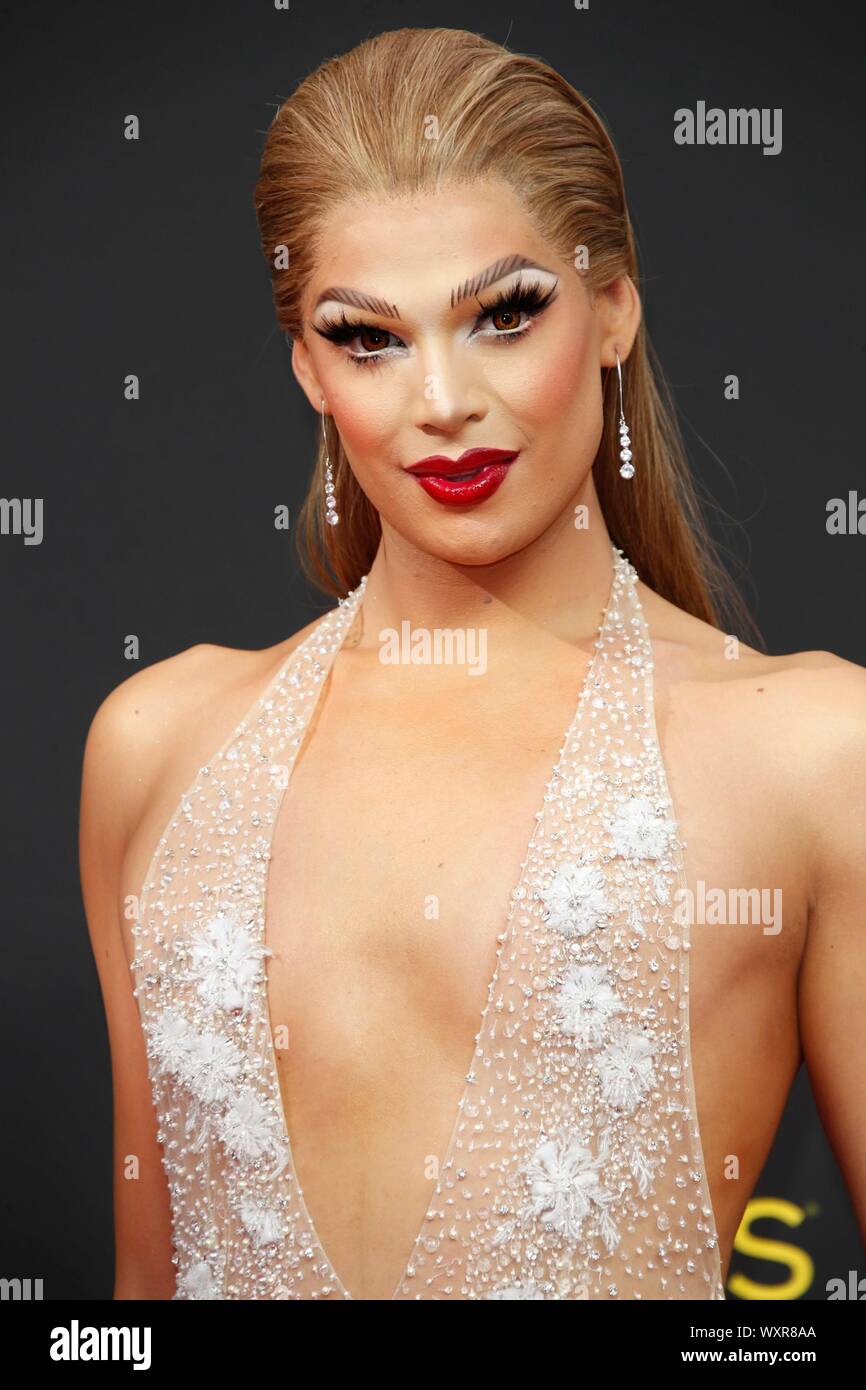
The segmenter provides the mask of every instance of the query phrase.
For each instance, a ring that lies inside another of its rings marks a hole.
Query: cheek
[[[364,386],[364,369],[351,368],[360,379],[356,386],[345,387],[338,393],[333,393],[329,402],[341,437],[350,457],[362,458],[380,451],[384,441],[390,436],[393,425],[385,400],[380,400]]]
[[[583,413],[600,394],[598,365],[591,334],[579,329],[572,333],[548,334],[539,332],[534,343],[526,343],[527,352],[514,347],[515,361],[506,363],[508,382],[503,394],[511,410],[537,432]],[[507,356],[512,349],[502,348],[502,356]]]

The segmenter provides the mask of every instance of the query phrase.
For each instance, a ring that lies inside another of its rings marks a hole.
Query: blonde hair
[[[587,248],[587,290],[597,291],[626,273],[640,286],[636,245],[626,203],[621,166],[610,135],[589,102],[549,65],[465,30],[404,28],[380,34],[319,66],[279,108],[266,135],[254,200],[279,326],[290,337],[302,336],[301,299],[316,262],[318,232],[333,209],[346,200],[394,196],[488,178],[507,180],[541,234],[571,261],[578,246]],[[647,585],[672,603],[716,627],[733,619],[763,641],[708,535],[668,391],[642,320],[623,372],[624,410],[637,471],[629,482],[619,476],[617,369],[604,368],[604,432],[593,467],[595,485],[608,531]],[[336,528],[323,523],[325,447],[320,435],[315,469],[295,532],[303,572],[324,592],[338,597],[355,587],[371,565],[382,534],[378,515],[355,480],[331,417],[326,418],[327,441],[342,521]],[[433,117],[437,138],[426,138]]]

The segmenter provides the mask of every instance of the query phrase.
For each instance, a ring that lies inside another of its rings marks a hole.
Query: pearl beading
[[[509,905],[471,1062],[436,1186],[393,1299],[724,1299],[718,1238],[704,1166],[691,1068],[688,998],[689,927],[675,922],[672,903],[686,883],[681,845],[655,726],[651,645],[630,562],[614,546],[612,588],[573,717],[547,788]],[[185,792],[154,852],[142,889],[132,968],[171,1203],[178,1299],[350,1299],[319,1238],[296,1177],[282,1103],[267,1001],[266,878],[281,799],[327,674],[363,599],[366,576],[293,652],[254,706]]]

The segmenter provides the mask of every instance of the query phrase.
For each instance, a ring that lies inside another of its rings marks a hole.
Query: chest
[[[434,701],[420,720],[417,706],[387,712],[352,698],[350,690],[330,692],[320,722],[310,731],[294,768],[275,827],[268,887],[267,937],[281,959],[271,972],[272,990],[286,1010],[331,990],[342,998],[388,999],[388,1006],[418,1017],[419,993],[436,1001],[435,1020],[467,1025],[479,1015],[511,892],[517,884],[573,710],[572,674],[565,670],[517,709],[512,696],[467,710],[457,702]],[[713,1013],[712,1000],[743,992],[754,1001],[754,971],[768,996],[796,970],[803,943],[805,887],[785,813],[781,771],[753,756],[748,736],[723,735],[718,702],[668,691],[663,671],[657,681],[656,714],[660,748],[678,820],[688,891],[681,904],[691,923],[693,1009],[706,1019]]]
[[[380,702],[358,700],[349,689],[329,691],[322,716],[312,728],[294,768],[276,821],[268,880],[267,939],[275,954],[268,971],[273,1016],[296,1020],[297,1032],[337,1057],[363,1052],[366,1059],[383,1058],[395,1034],[413,1049],[433,1048],[454,1058],[453,1072],[465,1067],[492,978],[511,893],[520,880],[546,790],[574,709],[574,692],[581,668],[577,662],[573,673],[563,672],[544,702],[527,700],[518,711],[510,694],[498,708],[486,697],[475,701],[428,699],[422,718],[417,703],[391,706],[384,718]]]

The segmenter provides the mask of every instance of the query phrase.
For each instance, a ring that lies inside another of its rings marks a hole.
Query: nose
[[[488,408],[487,397],[477,367],[467,361],[457,345],[429,344],[419,351],[418,376],[414,385],[416,400],[413,414],[415,426],[430,433],[451,433],[459,431],[467,421],[480,421],[486,416]]]

